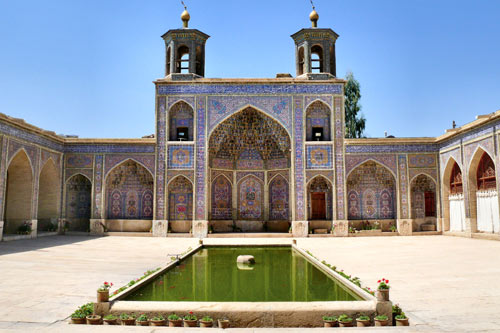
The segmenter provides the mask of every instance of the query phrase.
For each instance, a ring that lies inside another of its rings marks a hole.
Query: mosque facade
[[[291,36],[295,42],[296,76],[277,74],[275,78],[255,79],[205,79],[205,46],[209,36],[199,30],[188,28],[189,13],[182,13],[183,28],[170,30],[162,36],[166,46],[165,77],[155,81],[156,101],[155,113],[156,131],[153,137],[134,139],[86,139],[58,135],[0,113],[0,240],[42,236],[51,232],[88,232],[99,235],[120,232],[140,233],[151,232],[153,236],[163,237],[189,233],[195,237],[206,237],[209,233],[268,232],[290,233],[296,237],[306,237],[310,234],[326,232],[335,236],[349,236],[349,231],[377,225],[384,231],[396,230],[401,236],[424,232],[495,238],[499,236],[499,205],[497,175],[500,111],[478,117],[469,124],[448,130],[440,137],[345,139],[344,88],[346,81],[337,77],[335,44],[338,36],[331,28],[317,28],[317,12],[311,13],[312,28],[304,28]],[[31,232],[25,233],[26,225],[31,225]]]

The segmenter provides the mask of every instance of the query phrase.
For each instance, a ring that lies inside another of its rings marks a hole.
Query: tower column
[[[308,41],[305,41],[303,45],[304,49],[304,73],[311,73],[311,55],[310,46]]]

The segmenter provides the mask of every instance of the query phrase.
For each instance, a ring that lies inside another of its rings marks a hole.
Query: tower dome
[[[310,19],[312,23],[312,27],[317,27],[317,22],[319,18],[319,16],[315,9],[313,9],[309,16]]]

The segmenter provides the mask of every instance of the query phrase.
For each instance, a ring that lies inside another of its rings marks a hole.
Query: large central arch
[[[271,116],[251,106],[248,106],[228,117],[210,132],[208,148],[209,156],[209,173],[211,174],[209,214],[211,228],[215,231],[287,231],[291,214],[289,210],[290,204],[290,188],[289,181],[290,169],[291,139],[285,128]]]

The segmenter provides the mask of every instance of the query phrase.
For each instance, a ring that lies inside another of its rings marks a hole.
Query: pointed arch
[[[348,215],[350,220],[369,219],[394,219],[396,216],[396,178],[389,168],[377,161],[371,160],[367,160],[357,166],[348,174],[347,179]]]
[[[65,219],[70,222],[68,227],[70,231],[88,231],[90,226],[91,209],[92,185],[91,179],[87,176],[81,173],[77,173],[68,178],[65,184],[65,192],[66,196],[65,203]]]
[[[106,172],[104,177],[105,179],[106,180],[111,173],[112,172],[116,169],[123,165],[125,163],[129,162],[133,162],[144,168],[149,174],[152,177],[154,177],[153,172],[142,162],[132,157],[127,157],[112,167]]]
[[[18,229],[24,222],[32,219],[32,204],[33,186],[34,178],[32,165],[27,153],[23,148],[17,151],[8,164],[6,180],[6,187],[4,213],[4,234],[13,234],[17,233]]]
[[[333,111],[330,105],[323,100],[318,97],[315,98],[309,101],[307,101],[307,105],[305,106],[304,110],[306,110],[314,103],[318,102],[322,104],[332,113]]]
[[[327,178],[322,175],[315,175],[307,184],[307,200],[308,216],[308,220],[328,220],[332,219],[332,213],[333,207],[332,203],[333,191],[333,185],[331,181]]]
[[[186,177],[182,175],[179,175],[174,178],[168,183],[169,212],[169,221],[191,221],[193,218],[193,185],[191,181]]]
[[[211,218],[214,220],[232,220],[232,182],[224,174],[220,174],[214,178],[211,185]]]
[[[57,228],[58,220],[60,216],[61,182],[60,172],[52,158],[49,157],[41,169],[39,177],[38,205],[37,214],[38,225],[37,226],[38,230],[42,231],[53,230]]]
[[[193,141],[194,135],[194,107],[189,103],[183,99],[180,99],[173,104],[169,109],[168,113],[169,129],[169,141]]]
[[[372,162],[381,166],[382,167],[383,167],[396,179],[397,177],[395,173],[387,164],[372,158],[367,158],[353,165],[349,171],[347,173],[346,178],[348,178],[352,172],[360,166],[368,162]]]
[[[330,141],[332,137],[331,133],[332,113],[331,108],[323,101],[318,99],[311,103],[305,108],[306,112],[306,141]]]
[[[411,219],[423,219],[417,223],[422,224],[426,218],[435,218],[437,209],[436,202],[436,182],[426,174],[420,173],[411,179],[410,183],[411,199]]]
[[[496,175],[496,169],[495,160],[483,147],[479,146],[475,149],[470,162],[468,172],[467,183],[469,211],[470,211],[471,231],[476,233],[476,231],[498,233],[500,229],[500,222]]]
[[[105,197],[106,217],[109,219],[143,219],[148,220],[153,218],[153,205],[152,198],[154,181],[151,173],[142,163],[130,158],[112,168],[107,174],[105,178]]]
[[[11,158],[8,160],[7,165],[9,167],[14,159],[20,154],[24,154],[25,155],[30,166],[32,176],[34,176],[34,172],[35,168],[34,167],[33,162],[30,157],[28,153],[24,147],[20,147],[14,154],[12,154]]]
[[[289,184],[287,180],[280,174],[278,174],[273,177],[269,183],[269,220],[290,220],[289,207],[289,199],[290,195],[289,190]]]
[[[454,157],[450,156],[447,161],[443,173],[441,188],[442,190],[443,214],[443,221],[442,230],[447,231],[465,231],[465,208],[462,181],[462,170],[459,164]]]
[[[264,184],[260,179],[253,175],[247,175],[238,181],[237,187],[238,191],[238,217],[242,220],[263,220],[264,216],[263,210],[264,196]]]

